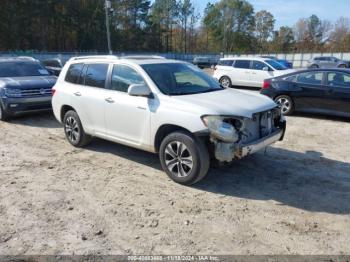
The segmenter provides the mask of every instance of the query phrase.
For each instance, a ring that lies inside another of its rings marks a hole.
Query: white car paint
[[[233,57],[231,58],[224,58],[219,61],[233,61],[242,60],[257,61],[265,64],[269,71],[249,69],[235,68],[234,65],[217,65],[215,69],[213,77],[220,81],[222,77],[226,76],[230,78],[232,85],[236,86],[240,86],[255,87],[261,88],[265,79],[267,79],[291,73],[296,71],[294,69],[278,70],[272,66],[265,62],[272,59],[257,57]]]
[[[275,108],[276,104],[265,96],[258,94],[249,94],[245,92],[229,89],[207,93],[176,96],[169,96],[162,93],[141,66],[142,64],[181,63],[185,62],[162,59],[137,60],[129,59],[118,59],[114,57],[95,57],[91,58],[72,59],[66,63],[54,87],[55,93],[52,100],[54,114],[58,121],[62,123],[61,109],[66,105],[71,106],[77,113],[87,134],[152,152],[156,152],[155,139],[158,129],[164,125],[174,125],[182,127],[192,133],[209,131],[200,118],[205,115],[230,115],[251,118],[253,114]],[[110,70],[113,65],[118,64],[126,65],[134,69],[141,75],[153,94],[153,98],[131,96],[126,93],[105,89],[82,86],[66,82],[65,78],[68,68],[74,63],[106,63],[110,65]],[[106,98],[113,102],[107,102]]]

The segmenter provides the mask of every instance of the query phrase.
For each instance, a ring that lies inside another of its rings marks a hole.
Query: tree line
[[[343,52],[350,51],[350,18],[341,17],[334,23],[321,19],[315,15],[305,18],[300,18],[293,27],[283,26],[275,29],[275,18],[269,11],[263,10],[256,12],[248,0],[221,0],[214,4],[208,3],[202,14],[192,0],[111,0],[111,7],[108,11],[110,23],[112,47],[115,52],[138,51],[152,52],[213,53],[282,52],[308,52],[312,51],[329,52]],[[107,47],[105,17],[104,0],[1,0],[0,17],[0,51],[17,50],[64,51],[106,51]]]

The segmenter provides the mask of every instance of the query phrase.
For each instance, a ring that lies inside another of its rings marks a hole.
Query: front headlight
[[[224,117],[220,116],[204,116],[203,115],[202,120],[205,126],[207,126],[212,136],[213,136],[218,139],[228,143],[234,143],[238,141],[239,139],[239,135],[234,127],[230,124],[226,122],[224,122]]]
[[[19,98],[17,97],[22,97],[22,94],[20,89],[13,89],[5,88],[5,96],[10,97]]]

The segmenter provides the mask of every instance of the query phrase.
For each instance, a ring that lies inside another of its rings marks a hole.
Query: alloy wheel
[[[225,77],[223,78],[222,78],[220,82],[222,86],[226,88],[230,88],[231,86],[230,80],[226,77]]]
[[[277,99],[276,103],[280,106],[281,110],[282,113],[285,114],[289,112],[291,108],[291,101],[289,101],[289,99],[282,97],[278,99]]]
[[[65,124],[65,131],[69,140],[73,143],[76,143],[78,140],[79,142],[80,135],[80,131],[79,126],[76,120],[72,117],[68,117]]]
[[[173,141],[168,144],[165,149],[165,163],[168,170],[174,175],[178,177],[184,177],[189,176],[193,168],[193,158],[190,151],[184,143],[177,141]]]

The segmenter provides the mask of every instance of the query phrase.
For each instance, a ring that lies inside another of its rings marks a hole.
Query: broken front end
[[[283,140],[286,128],[286,121],[279,108],[276,108],[266,111],[253,114],[252,118],[241,117],[237,116],[221,116],[207,115],[202,117],[203,122],[209,128],[209,138],[212,149],[213,148],[216,159],[221,162],[230,162],[235,159],[239,159],[263,149],[277,141]]]

